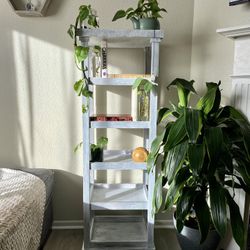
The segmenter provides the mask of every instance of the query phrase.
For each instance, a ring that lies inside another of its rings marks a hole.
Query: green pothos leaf
[[[74,89],[78,96],[80,96],[82,92],[83,86],[84,88],[85,83],[84,79],[82,79],[78,80],[76,83],[75,81],[74,88]]]
[[[75,48],[75,56],[79,65],[80,64],[88,57],[89,50],[89,47],[77,46]]]
[[[82,107],[82,113],[86,113],[88,111],[88,107],[87,106],[83,104]]]

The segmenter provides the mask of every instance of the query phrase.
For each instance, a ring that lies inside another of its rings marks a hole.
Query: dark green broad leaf
[[[203,165],[205,156],[205,145],[203,144],[190,144],[188,148],[188,155],[190,166],[191,169],[194,175],[197,176],[199,175]]]
[[[158,124],[165,120],[168,116],[172,114],[172,110],[171,110],[168,108],[162,108],[158,111],[158,115],[157,124]]]
[[[196,196],[196,192],[195,191],[196,187],[194,188],[189,188],[185,187],[182,191],[176,205],[176,223],[178,232],[181,232],[183,228],[186,217],[191,213],[191,209],[193,204],[193,202]]]
[[[171,149],[180,143],[185,137],[187,135],[185,127],[185,119],[184,115],[182,115],[173,123],[171,127],[168,135],[167,140],[165,147],[166,150],[170,150]]]
[[[209,114],[212,109],[216,106],[216,107],[218,106],[218,102],[220,102],[220,97],[218,97],[218,93],[217,91],[219,87],[220,86],[214,83],[208,83],[207,86],[208,89],[206,93],[203,97],[201,97],[196,106],[198,109],[202,109],[206,115]],[[217,96],[217,100],[216,98]]]
[[[157,179],[155,184],[153,198],[153,209],[154,213],[158,212],[160,210],[162,203],[162,175],[159,175]]]
[[[196,93],[195,88],[194,90],[193,85],[194,81],[193,80],[189,81],[180,78],[176,78],[173,82],[169,84],[167,88],[168,88],[171,86],[176,86],[177,88],[179,100],[179,105],[183,107],[187,107],[189,100],[190,94],[191,92]]]
[[[189,143],[193,143],[192,144],[196,143],[196,141],[198,137],[200,134],[202,127],[202,114],[200,110],[190,109],[191,108],[186,108],[184,113],[185,121],[185,125],[186,129],[189,139]]]
[[[78,96],[80,96],[82,92],[82,90],[85,84],[85,81],[82,79],[78,80],[80,81],[75,82],[74,87],[74,89]]]
[[[237,176],[235,176],[238,180],[240,184],[240,188],[242,188],[246,193],[250,194],[250,186],[248,185],[246,185],[246,184],[241,177]]]
[[[187,183],[191,175],[189,171],[188,167],[182,167],[177,173],[175,178],[169,187],[166,197],[164,205],[164,210],[167,210],[172,208],[172,207],[176,202],[179,197],[180,193],[179,195],[180,190],[184,187],[185,183]]]
[[[149,154],[147,158],[147,165],[148,173],[154,167],[156,160],[158,156],[159,155],[157,155],[159,151],[164,137],[166,132],[166,130],[163,131],[163,132],[156,137],[153,141],[151,145],[151,149]]]
[[[250,177],[248,171],[247,171],[249,167],[249,164],[246,165],[246,162],[242,159],[236,158],[235,160],[237,164],[236,163],[235,168],[242,178],[248,187],[249,185],[250,187]]]
[[[209,231],[210,225],[210,213],[208,205],[206,199],[202,193],[200,192],[197,196],[194,203],[194,208],[196,216],[198,222],[199,230],[201,234],[201,238],[200,243],[202,244],[206,239]]]
[[[226,202],[224,190],[221,185],[217,182],[215,178],[213,178],[213,179],[209,181],[210,200],[211,214],[212,220],[215,227],[221,237],[224,238],[225,235],[227,230],[227,215]]]
[[[241,120],[235,120],[240,127],[241,128],[241,132],[243,136],[244,143],[245,149],[247,153],[248,159],[250,159],[250,124],[248,122]]]
[[[115,21],[121,18],[124,18],[126,15],[126,11],[122,10],[118,10],[114,16],[112,20],[113,21]]]
[[[89,49],[88,47],[76,46],[75,49],[75,56],[77,60],[77,61],[80,65],[88,56]]]
[[[207,148],[209,158],[212,163],[217,163],[215,162],[219,159],[222,148],[223,142],[223,136],[222,129],[219,127],[212,127],[210,128],[205,130],[205,140]]]
[[[176,146],[169,151],[166,159],[164,169],[163,168],[164,176],[166,176],[168,179],[168,183],[171,184],[171,183],[175,177],[176,174],[183,165],[184,160],[186,159],[186,155],[188,147],[188,145],[187,141],[184,142]]]
[[[244,237],[245,233],[243,221],[240,212],[239,207],[232,197],[231,196],[229,192],[225,188],[225,194],[227,202],[229,207],[230,215],[231,226],[233,234],[233,236],[236,242],[240,247],[242,249],[243,249],[244,243]]]

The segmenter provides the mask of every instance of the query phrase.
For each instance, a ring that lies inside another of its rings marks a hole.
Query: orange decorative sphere
[[[145,148],[141,147],[137,147],[139,148],[134,149],[132,153],[132,157],[133,161],[138,162],[145,162],[147,160],[148,152]]]

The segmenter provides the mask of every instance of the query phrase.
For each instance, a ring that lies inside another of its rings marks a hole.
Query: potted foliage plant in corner
[[[162,12],[166,12],[165,8],[160,8],[157,0],[139,0],[137,6],[135,9],[131,7],[126,10],[118,10],[114,16],[112,21],[115,21],[121,18],[125,18],[131,20],[135,29],[152,30],[159,30],[160,28],[160,24],[158,18],[159,18],[163,17],[159,14]]]
[[[172,105],[172,109],[164,108],[159,110],[158,122],[163,123],[169,120],[164,126],[163,132],[153,141],[148,159],[149,172],[158,159],[162,165],[155,186],[153,203],[154,211],[167,210],[176,204],[175,221],[182,249],[216,249],[216,243],[212,242],[213,246],[208,246],[213,238],[215,230],[222,239],[227,232],[228,222],[230,220],[233,236],[238,245],[242,248],[244,244],[244,227],[238,204],[234,201],[234,189],[241,189],[248,193],[250,192],[250,125],[246,117],[240,112],[231,106],[220,107],[221,96],[220,83],[207,83],[207,92],[199,100],[195,107],[189,107],[190,92],[196,93],[193,87],[194,81],[189,81],[182,79],[175,79],[169,86],[177,86],[179,101],[178,106]],[[163,195],[162,189],[166,182],[169,186],[167,194]]]

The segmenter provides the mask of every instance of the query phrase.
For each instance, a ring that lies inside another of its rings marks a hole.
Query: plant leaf
[[[186,129],[189,139],[189,143],[196,143],[196,141],[201,131],[202,127],[202,115],[200,110],[190,109],[191,108],[186,108],[184,113],[185,119],[185,125]]]
[[[244,237],[245,233],[243,221],[240,212],[239,207],[232,197],[228,191],[229,190],[224,189],[227,202],[229,207],[230,215],[231,226],[232,230],[233,236],[238,245],[239,245],[241,249],[243,249],[244,243]]]
[[[80,64],[88,57],[89,47],[76,46],[75,49],[75,56],[77,60],[78,63]]]
[[[162,175],[160,175],[157,179],[155,184],[153,198],[153,209],[154,213],[158,212],[160,210],[162,203]]]
[[[97,141],[97,145],[96,146],[101,149],[103,149],[108,143],[108,138],[106,137],[100,137]]]
[[[171,115],[173,111],[168,108],[162,108],[158,111],[158,115],[157,124],[158,124],[162,122],[164,120],[170,115]]]
[[[199,176],[200,172],[202,169],[205,156],[205,145],[203,144],[190,144],[188,148],[188,155],[190,166],[190,167],[192,171],[195,176]]]
[[[184,224],[186,218],[188,214],[190,214],[193,203],[194,200],[196,196],[196,192],[195,191],[196,187],[191,188],[187,187],[184,187],[181,193],[176,206],[176,219],[177,229],[179,233],[182,231]]]
[[[71,24],[67,32],[72,39],[74,38],[75,34],[75,26]]]
[[[169,150],[171,149],[181,142],[185,137],[187,135],[185,127],[185,117],[182,115],[173,123],[171,127],[168,135],[166,144],[165,146],[165,150]]]
[[[122,10],[118,10],[114,16],[112,20],[113,21],[115,21],[126,16],[126,11]]]
[[[171,86],[176,86],[177,88],[179,99],[179,105],[183,107],[187,107],[190,95],[191,92],[196,93],[195,88],[194,90],[193,85],[194,81],[193,80],[189,81],[180,78],[176,78],[174,81],[169,84],[167,88],[168,88]]]
[[[163,173],[165,169],[164,177],[165,175],[168,179],[168,183],[171,184],[171,183],[175,177],[175,176],[178,171],[182,166],[187,152],[188,145],[187,141],[184,142],[176,146],[169,151],[166,159],[164,168]]]
[[[178,199],[180,190],[181,190],[186,182],[187,182],[191,175],[189,171],[188,167],[183,167],[177,172],[176,177],[173,181],[169,187],[166,197],[164,205],[164,210],[166,210],[171,209],[173,205],[177,200]]]
[[[224,190],[221,186],[216,180],[214,177],[213,179],[209,181],[210,191],[210,199],[211,215],[213,223],[216,229],[221,237],[224,238],[225,235],[227,230],[227,215],[226,202]]]
[[[220,103],[220,93],[219,95],[220,90],[218,90],[220,86],[215,83],[207,83],[207,89],[208,89],[206,93],[203,97],[201,97],[196,106],[198,109],[202,109],[206,115],[209,114],[212,109],[216,106],[217,109],[218,103]]]
[[[219,127],[212,127],[210,128],[205,130],[205,140],[207,148],[209,158],[211,162],[216,163],[217,160],[219,159],[222,147],[223,141],[223,136],[222,129]]]
[[[82,113],[86,113],[88,111],[88,107],[83,104],[82,107]]]
[[[201,244],[204,242],[207,237],[209,231],[210,225],[210,213],[208,205],[206,199],[202,193],[200,192],[196,198],[194,204],[194,208],[198,223],[199,229],[201,234],[201,238],[200,243]]]
[[[76,83],[75,81],[74,88],[74,89],[78,96],[80,96],[82,92],[83,87],[85,83],[86,82],[82,79],[78,80]]]
[[[74,149],[74,153],[75,153],[82,147],[83,143],[84,142],[80,142],[80,143],[76,145]]]

